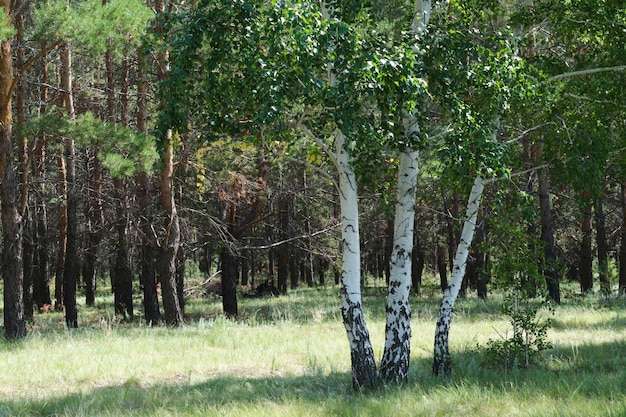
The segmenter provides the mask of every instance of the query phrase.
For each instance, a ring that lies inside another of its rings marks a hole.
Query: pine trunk
[[[22,219],[23,241],[23,289],[24,317],[27,322],[33,322],[33,290],[34,254],[35,248],[34,243],[36,230],[34,226],[31,208],[29,201],[29,172],[30,168],[28,152],[29,145],[27,136],[22,134],[19,140],[19,172],[21,187],[21,200],[19,212]],[[17,32],[15,46],[16,64],[17,68],[23,68],[25,61],[24,26],[24,16],[20,10],[14,17],[14,26]],[[24,80],[19,76],[15,91],[16,106],[15,111],[17,122],[21,125],[26,124],[26,93]]]
[[[172,131],[168,129],[163,140],[160,177],[160,206],[162,213],[165,217],[165,234],[159,247],[157,265],[157,272],[161,285],[165,320],[168,325],[173,326],[183,325],[183,314],[178,291],[176,268],[176,258],[181,238],[180,225],[174,193],[174,140]],[[163,80],[169,75],[169,56],[166,50],[158,55],[158,79]],[[155,0],[155,10],[159,16],[157,20],[157,31],[162,34],[162,20],[166,14],[165,0]]]
[[[544,256],[542,268],[542,272],[546,278],[546,285],[549,298],[558,304],[560,303],[560,278],[557,266],[557,262],[556,249],[554,240],[553,223],[550,196],[550,183],[549,172],[546,168],[538,171],[538,193],[540,206],[541,228],[541,239],[544,245]],[[533,146],[532,154],[537,164],[543,160],[543,150],[544,142],[543,139]]]
[[[611,288],[608,267],[608,246],[606,228],[606,221],[603,206],[602,199],[598,197],[595,207],[596,233],[596,241],[598,262],[599,278],[600,286],[602,294],[606,296],[610,295]]]
[[[277,269],[278,289],[281,294],[286,294],[289,271],[289,265],[290,247],[289,243],[283,243],[277,247],[278,256]],[[279,240],[283,242],[289,238],[289,204],[284,204],[279,211]]]
[[[63,276],[63,295],[67,328],[78,328],[76,295],[77,285],[80,274],[80,266],[78,250],[78,220],[77,216],[78,206],[78,188],[76,180],[76,156],[74,140],[68,136],[65,140],[65,149],[67,196],[66,204],[67,208],[67,235],[65,261]],[[64,106],[71,121],[75,119],[75,115],[72,88],[72,66],[71,47],[66,43],[63,47],[61,54],[61,86],[63,93]]]
[[[583,213],[582,230],[582,239],[580,248],[579,267],[579,277],[582,293],[587,293],[593,289],[593,273],[592,264],[593,260],[592,249],[592,204],[587,200],[587,205]]]
[[[45,196],[47,194],[46,167],[46,139],[44,133],[38,139],[42,144],[40,148],[33,154],[35,171],[39,185],[39,192],[36,193],[36,204],[35,213],[36,231],[35,254],[36,264],[33,279],[33,299],[38,308],[52,304],[49,283],[49,268],[48,237],[47,202]],[[39,72],[40,80],[40,95],[39,114],[46,114],[48,95],[48,70],[47,55],[43,55]],[[41,48],[45,50],[45,45]]]
[[[90,177],[89,181],[90,185],[87,194],[87,203],[85,209],[87,239],[87,244],[85,249],[83,267],[83,279],[85,286],[85,299],[87,307],[95,305],[95,294],[97,286],[96,271],[96,263],[98,250],[103,236],[104,214],[102,203],[103,174],[101,161],[96,153],[87,153],[87,171]]]
[[[64,301],[63,280],[65,264],[67,243],[67,205],[62,203],[58,205],[58,216],[59,220],[58,227],[58,249],[55,270],[55,309],[59,311],[64,309]],[[66,167],[65,158],[61,155],[56,157],[58,173],[57,193],[63,202],[67,200],[67,194]]]
[[[237,276],[237,259],[230,249],[226,247],[222,250],[221,257],[222,285],[222,296],[223,310],[226,317],[231,318],[238,316],[238,303],[236,294]]]
[[[622,295],[626,294],[626,181],[622,181],[620,189],[621,202],[622,216],[621,240],[619,256],[620,261],[619,274],[619,294]]]
[[[487,256],[483,248],[486,241],[486,234],[484,216],[481,209],[479,212],[479,223],[476,232],[477,249],[475,254],[476,258],[477,281],[476,286],[478,298],[485,300],[488,295],[488,290],[487,285],[488,279],[487,260]]]
[[[126,319],[132,319],[134,311],[133,309],[132,288],[132,271],[130,265],[127,237],[128,223],[126,201],[126,191],[124,181],[116,178],[114,181],[114,191],[116,211],[116,222],[115,227],[117,234],[117,246],[115,254],[115,259],[113,267],[115,280],[114,287],[114,297],[115,313],[122,316]]]
[[[20,338],[26,336],[26,327],[24,317],[22,243],[22,221],[18,209],[17,180],[14,162],[14,156],[12,126],[11,87],[13,79],[13,69],[11,41],[2,40],[0,44],[0,89],[3,105],[0,111],[0,194],[3,244],[2,249],[2,275],[4,279],[4,334],[8,339]],[[11,12],[10,0],[1,0],[0,5],[9,17]],[[10,19],[7,23],[11,27]]]
[[[414,239],[412,261],[412,270],[411,274],[412,278],[412,284],[413,290],[416,294],[420,294],[420,289],[422,282],[423,273],[425,265],[425,255],[420,239],[418,235],[417,230],[414,230]]]
[[[160,186],[161,196],[160,201],[162,210],[168,221],[164,238],[159,249],[159,255],[157,261],[157,273],[161,284],[165,322],[171,326],[178,326],[183,324],[183,314],[178,291],[176,268],[176,258],[180,243],[180,225],[176,205],[174,201],[173,176],[174,165],[173,158],[173,139],[170,131],[166,140],[166,148],[162,159],[164,166],[161,171],[161,181]]]
[[[410,359],[411,315],[409,300],[412,277],[412,261],[416,190],[418,170],[418,152],[405,151],[400,155],[394,224],[393,249],[390,262],[391,267],[386,310],[386,322],[384,351],[381,363],[380,373],[382,380],[403,383],[408,382],[408,376]]]
[[[546,277],[546,283],[549,297],[558,304],[560,303],[560,283],[554,239],[552,214],[550,202],[550,189],[548,173],[542,170],[539,174],[539,193],[541,220],[541,239],[544,243],[544,263],[543,270]]]
[[[450,284],[444,291],[444,295],[440,307],[435,333],[434,347],[433,374],[448,377],[451,375],[451,361],[449,351],[449,333],[454,305],[459,293],[464,278],[467,261],[472,242],[479,210],[481,197],[483,192],[485,181],[478,175],[474,182],[468,201],[466,215],[461,235],[454,259],[452,272],[450,280]]]
[[[161,319],[161,315],[159,307],[157,288],[156,257],[155,258],[156,246],[146,238],[152,235],[151,226],[154,220],[152,206],[153,197],[151,180],[146,173],[140,172],[137,178],[137,193],[139,201],[141,228],[144,238],[141,243],[140,256],[140,263],[141,267],[140,280],[143,291],[143,301],[145,320],[149,325],[157,325]],[[148,128],[147,122],[148,114],[147,102],[148,96],[148,84],[145,72],[146,61],[140,49],[138,55],[138,61],[137,76],[139,81],[137,88],[137,108],[136,119],[138,132],[147,132]]]

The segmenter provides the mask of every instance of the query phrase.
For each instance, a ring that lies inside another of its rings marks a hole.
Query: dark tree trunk
[[[157,274],[161,284],[165,320],[168,325],[176,327],[183,324],[183,316],[182,309],[180,305],[180,299],[177,294],[178,286],[176,280],[176,251],[173,246],[168,245],[160,248],[157,260]]]
[[[243,286],[248,286],[250,279],[250,260],[249,262],[250,251],[246,249],[241,257],[240,256],[241,284]]]
[[[33,282],[33,300],[39,310],[45,305],[51,305],[52,303],[49,285],[49,261],[47,230],[48,228],[46,202],[38,199],[36,211],[36,267],[34,271]]]
[[[457,192],[453,197],[451,206],[449,209],[450,216],[446,218],[447,232],[447,252],[449,268],[452,272],[453,266],[455,253],[455,249],[458,245],[458,241],[459,229],[457,225],[457,220],[459,216],[459,212],[460,198]]]
[[[598,198],[595,205],[596,234],[597,254],[598,259],[599,279],[601,291],[604,295],[608,296],[611,290],[608,266],[608,248],[606,228],[605,217],[603,206],[602,199]]]
[[[177,291],[179,299],[179,303],[183,316],[185,311],[184,283],[184,281],[186,270],[186,256],[185,251],[183,246],[180,246],[177,253],[176,260],[176,279]]]
[[[2,275],[4,279],[4,335],[9,339],[25,337],[26,333],[24,314],[23,286],[24,282],[22,251],[22,220],[18,211],[17,181],[14,160],[13,138],[12,129],[11,86],[13,78],[13,67],[11,41],[0,41],[0,96],[6,105],[0,111],[0,196],[3,244],[2,249]],[[9,0],[1,0],[0,5],[8,15],[11,11]]]
[[[97,155],[88,153],[87,160],[87,172],[90,178],[89,183],[90,184],[87,196],[88,201],[85,208],[87,235],[83,267],[83,279],[85,286],[85,299],[87,307],[95,305],[95,293],[97,288],[96,269],[97,253],[103,236],[104,214],[102,204],[102,167],[101,162]]]
[[[319,257],[317,257],[315,263],[317,272],[318,280],[318,284],[321,286],[325,285],[325,276],[328,265],[326,259]]]
[[[620,261],[619,276],[619,291],[620,295],[626,294],[626,181],[622,181],[621,186],[620,192],[621,198],[622,218],[621,241],[619,256]]]
[[[114,189],[116,213],[116,223],[115,227],[117,234],[115,258],[113,267],[115,279],[114,288],[114,297],[115,313],[122,316],[127,319],[132,319],[134,314],[132,294],[132,271],[130,266],[128,244],[128,223],[126,201],[126,185],[124,181],[116,178],[114,181]]]
[[[303,265],[304,266],[303,271],[307,284],[311,288],[315,286],[312,270],[312,256],[311,252],[308,252],[305,258]]]
[[[143,302],[145,319],[148,324],[154,326],[160,323],[161,317],[159,306],[157,288],[156,253],[156,243],[148,237],[152,235],[151,226],[154,220],[152,202],[154,198],[151,181],[146,173],[142,172],[137,175],[137,192],[140,210],[140,226],[143,236],[140,252],[140,261],[141,267],[140,280],[143,291]],[[148,128],[147,122],[148,114],[148,81],[144,70],[146,63],[142,52],[139,48],[137,74],[138,81],[137,92],[137,111],[136,116],[137,130],[141,132],[147,132]]]
[[[168,325],[173,326],[183,325],[183,315],[178,288],[176,269],[176,258],[180,245],[180,223],[174,198],[173,179],[174,168],[173,153],[173,139],[169,131],[166,140],[166,148],[162,155],[163,167],[161,171],[161,182],[160,186],[161,192],[160,200],[161,206],[167,221],[165,234],[160,245],[157,263],[157,271],[161,285],[165,318]]]
[[[556,250],[554,241],[552,213],[550,202],[550,191],[549,174],[545,170],[541,170],[538,175],[539,183],[538,188],[539,194],[541,221],[541,239],[544,244],[544,259],[543,272],[546,278],[546,285],[550,299],[560,305],[560,279],[557,264]]]
[[[141,270],[140,277],[143,290],[143,301],[145,321],[152,326],[158,325],[161,319],[161,315],[159,307],[157,288],[157,283],[156,264],[153,246],[146,244],[141,244]]]
[[[35,251],[36,265],[33,278],[33,299],[38,308],[52,304],[49,286],[49,247],[48,236],[47,203],[45,195],[47,191],[46,168],[46,138],[44,133],[39,139],[42,145],[33,155],[35,171],[38,176],[40,192],[36,194],[36,207],[35,211],[36,233]],[[42,56],[41,66],[39,71],[40,81],[40,99],[39,110],[40,114],[45,114],[47,109],[48,93],[48,68],[47,55]],[[45,50],[45,45],[41,48]]]
[[[539,159],[540,156],[538,150],[542,145],[539,143],[532,144],[530,138],[526,137],[523,141],[524,151],[524,155],[527,159],[526,168],[530,169],[532,165],[532,158]],[[524,289],[530,298],[535,298],[537,294],[537,278],[528,276],[524,273],[521,277],[521,284]],[[535,245],[534,243],[537,232],[537,226],[536,222],[533,218],[527,225],[527,234],[530,238],[530,242],[529,247],[532,253],[535,251]],[[535,170],[530,170],[527,176],[525,191],[528,195],[534,195]]]
[[[467,261],[465,276],[463,282],[464,283],[469,286],[472,290],[477,288],[478,276],[479,271],[477,265],[476,248],[473,246],[469,254]]]
[[[589,201],[583,213],[582,230],[582,239],[580,248],[579,269],[579,276],[582,293],[587,293],[593,289],[593,276],[592,263],[593,259],[592,252],[592,204]]]
[[[141,244],[140,253],[140,263],[141,269],[140,276],[140,280],[143,291],[143,302],[145,321],[152,326],[158,325],[161,319],[161,315],[159,307],[157,288],[157,278],[155,248],[150,242],[143,240]],[[152,219],[151,200],[151,187],[150,180],[146,173],[139,173],[137,181],[139,204],[141,210],[142,230],[145,236],[149,236]]]
[[[483,248],[486,241],[486,229],[482,209],[479,213],[479,221],[476,228],[475,237],[476,243],[474,255],[476,259],[476,268],[477,272],[476,289],[478,298],[485,300],[488,294],[487,282],[488,282],[487,260],[487,256]]]
[[[278,246],[277,250],[278,260],[277,265],[278,289],[281,294],[286,294],[289,271],[289,261],[290,247],[289,243],[283,243]],[[289,237],[290,233],[289,216],[290,204],[284,204],[279,211],[279,232],[278,237],[281,242],[286,241]]]
[[[290,287],[292,290],[298,288],[299,280],[299,271],[297,263],[297,259],[296,254],[292,252],[290,257],[289,260],[289,269],[290,283]]]
[[[238,281],[238,264],[237,255],[235,249],[246,233],[257,223],[260,218],[264,204],[267,179],[271,170],[266,161],[260,161],[257,166],[258,172],[258,180],[259,190],[255,200],[241,220],[237,222],[236,212],[237,210],[234,203],[230,203],[226,209],[225,220],[232,238],[231,247],[225,247],[222,251],[221,257],[222,269],[222,291],[224,314],[228,317],[234,317],[238,314],[237,301],[237,293],[236,288]],[[269,269],[272,276],[271,284],[273,284],[273,266],[270,261]]]
[[[23,247],[24,299],[24,317],[27,322],[33,322],[33,308],[34,304],[33,285],[33,281],[35,265],[35,248],[34,243],[36,231],[31,212],[31,208],[27,207],[23,219],[23,227],[24,231],[23,242]]]
[[[423,272],[425,264],[425,255],[418,232],[417,227],[414,231],[414,243],[412,257],[412,287],[415,294],[419,294],[422,282]],[[417,220],[414,224],[418,224]]]
[[[77,311],[77,302],[76,295],[78,279],[80,275],[80,265],[78,257],[78,222],[77,215],[78,193],[76,181],[75,160],[75,152],[72,139],[67,142],[66,149],[68,189],[67,208],[68,215],[67,224],[67,245],[65,262],[63,274],[63,300],[64,300],[66,323],[69,328],[78,328]]]
[[[23,245],[23,287],[24,319],[29,322],[33,322],[33,277],[34,243],[35,229],[33,225],[32,212],[29,203],[29,172],[30,168],[28,151],[29,151],[28,137],[22,134],[19,140],[19,163],[18,168],[21,186],[21,202],[19,211],[23,224],[23,235],[22,239]],[[16,66],[21,69],[24,65],[25,61],[24,26],[24,15],[18,11],[14,17],[14,26],[17,31],[15,46],[16,58]],[[18,123],[22,125],[26,124],[26,98],[25,83],[21,76],[18,80],[15,90],[16,105],[15,112]]]
[[[77,285],[80,274],[80,266],[78,250],[78,220],[77,216],[78,206],[78,188],[76,178],[76,156],[74,140],[66,137],[65,144],[66,174],[67,190],[67,235],[65,261],[63,276],[63,295],[67,328],[78,328],[76,296]],[[64,107],[68,113],[69,119],[73,121],[75,117],[72,88],[72,62],[70,45],[65,43],[61,53],[61,86],[63,93],[63,99]]]
[[[222,287],[223,299],[222,298],[223,306],[224,315],[229,318],[238,316],[238,303],[236,294],[237,274],[237,261],[235,255],[227,248],[223,248],[221,255]]]
[[[174,177],[175,166],[174,161],[174,142],[173,133],[169,128],[162,139],[160,182],[159,186],[160,192],[159,202],[164,221],[164,234],[159,245],[157,264],[157,274],[161,284],[165,322],[171,326],[178,326],[183,324],[183,316],[178,289],[176,271],[176,258],[180,244],[181,235],[180,228],[180,221],[175,200]],[[170,69],[168,51],[162,51],[158,57],[158,80],[165,80]],[[160,17],[156,23],[156,29],[158,33],[163,34],[163,19],[166,14],[165,0],[155,0],[155,10]]]
[[[91,238],[93,234],[93,225],[91,222],[87,221],[86,227],[88,236],[86,242],[82,266],[82,272],[85,294],[85,304],[88,306],[94,306],[95,302],[96,281],[96,270],[95,266],[96,258],[96,254],[93,248],[93,242]]]
[[[273,285],[274,285],[274,276],[275,278],[274,269],[275,271],[274,261],[276,252],[273,248],[268,250],[268,268],[267,273],[266,280]]]
[[[387,220],[386,224],[385,233],[384,257],[383,264],[386,285],[390,284],[389,283],[391,270],[390,260],[393,249],[393,237],[394,225],[393,220]]]
[[[55,268],[55,309],[58,311],[64,309],[64,299],[63,280],[66,256],[67,244],[67,205],[62,203],[58,207],[59,212],[58,237],[58,250]],[[67,195],[66,164],[63,156],[57,156],[58,180],[57,192],[59,196],[63,201],[67,201]]]
[[[260,263],[257,258],[256,253],[252,250],[248,250],[247,253],[248,262],[250,262],[250,279],[249,277],[248,282],[254,289],[254,282],[257,272],[260,268],[259,263]]]

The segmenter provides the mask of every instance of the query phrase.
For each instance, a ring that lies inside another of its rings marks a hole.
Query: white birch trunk
[[[418,152],[411,149],[405,149],[400,156],[394,225],[394,237],[391,259],[391,267],[386,312],[385,346],[380,371],[381,378],[399,383],[406,382],[408,378],[410,359],[411,316],[409,300],[411,284],[413,241],[415,209],[414,210],[418,171]],[[415,33],[424,33],[429,20],[431,9],[431,0],[416,0],[411,30]],[[414,114],[406,113],[403,122],[407,139],[419,135],[420,129]]]
[[[434,345],[433,374],[448,377],[451,373],[451,364],[449,352],[449,342],[448,338],[454,305],[460,290],[465,273],[468,255],[470,250],[476,225],[476,221],[485,182],[480,176],[477,176],[471,190],[467,206],[467,211],[462,232],[453,263],[453,267],[451,275],[450,284],[444,291],[443,299],[441,303],[436,327]]]
[[[360,245],[358,199],[358,190],[356,176],[350,163],[351,157],[346,148],[346,137],[338,128],[335,132],[334,143],[335,151],[332,155],[339,175],[338,187],[341,213],[342,250],[341,295],[341,312],[350,347],[353,385],[356,390],[375,386],[377,382],[376,364],[373,349],[363,313],[361,291]],[[329,85],[335,84],[336,80],[333,66],[329,62],[327,72]],[[323,18],[330,19],[332,15],[324,0],[320,0],[320,4]]]
[[[400,158],[395,213],[393,247],[391,257],[391,272],[389,281],[386,313],[385,345],[380,372],[382,379],[399,383],[408,381],[408,375],[410,358],[411,316],[409,299],[411,283],[413,240],[415,211],[414,207],[418,172],[418,151],[407,152],[402,153]]]
[[[374,386],[377,382],[376,367],[373,349],[363,313],[360,280],[361,276],[360,259],[360,243],[358,209],[358,198],[356,176],[350,164],[350,157],[345,147],[345,135],[338,129],[335,134],[335,144],[337,164],[339,171],[339,195],[341,214],[342,249],[341,298],[341,311],[350,346],[352,369],[352,379],[355,389]]]

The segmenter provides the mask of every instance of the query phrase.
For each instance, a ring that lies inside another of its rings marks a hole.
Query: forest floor
[[[547,335],[554,348],[545,351],[536,365],[528,369],[511,370],[487,361],[478,347],[512,332],[511,325],[501,313],[501,297],[494,295],[484,302],[471,296],[458,302],[450,336],[454,375],[447,381],[431,376],[433,336],[440,295],[433,287],[412,298],[412,362],[409,382],[402,386],[386,386],[375,392],[357,393],[351,387],[349,350],[340,315],[337,287],[302,288],[275,298],[240,298],[241,318],[229,321],[220,315],[221,301],[218,297],[190,299],[186,305],[187,321],[183,328],[148,327],[137,321],[123,322],[113,316],[110,293],[100,293],[95,307],[79,307],[79,329],[65,330],[62,312],[36,313],[29,335],[19,342],[0,341],[0,416],[412,416],[626,416],[626,302],[621,299],[604,299],[597,295],[581,297],[565,291],[563,303],[551,312],[542,312],[554,321]],[[364,289],[366,317],[378,360],[381,356],[384,340],[384,288],[373,286]]]

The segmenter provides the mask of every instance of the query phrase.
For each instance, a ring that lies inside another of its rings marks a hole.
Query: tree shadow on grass
[[[182,416],[251,415],[370,416],[389,415],[385,410],[393,408],[395,415],[446,415],[451,406],[458,413],[468,406],[484,410],[494,406],[483,403],[501,397],[501,402],[518,401],[527,405],[549,398],[552,408],[563,411],[553,415],[581,415],[580,410],[567,408],[574,402],[585,403],[593,400],[604,402],[615,412],[610,415],[626,415],[626,402],[626,341],[578,346],[575,350],[569,348],[555,349],[549,352],[540,367],[530,369],[506,370],[485,365],[476,351],[453,352],[453,377],[447,380],[433,377],[430,372],[431,358],[413,358],[409,383],[402,386],[386,386],[377,391],[362,393],[352,391],[350,374],[346,372],[325,374],[322,369],[310,369],[303,375],[254,377],[232,374],[217,374],[194,384],[189,377],[147,386],[133,376],[123,383],[90,389],[68,395],[37,400],[14,399],[0,402],[0,415],[15,416]],[[445,404],[445,398],[454,398],[453,405]],[[431,404],[431,409],[420,409],[424,404]],[[490,409],[493,415],[508,415]]]
[[[249,415],[260,415],[254,412],[272,404],[282,407],[294,407],[301,410],[312,409],[330,401],[326,406],[332,406],[332,401],[344,403],[355,398],[350,386],[350,375],[337,373],[329,375],[280,376],[272,377],[250,377],[234,375],[220,375],[195,384],[188,381],[169,382],[145,386],[136,378],[131,378],[121,384],[101,387],[65,396],[38,400],[24,400],[0,401],[0,416],[134,416],[183,415],[211,416],[218,415],[232,415],[233,410],[240,412],[249,410]],[[296,409],[291,414],[299,414]]]
[[[437,389],[465,384],[482,388],[488,388],[497,392],[516,390],[528,393],[534,392],[552,396],[556,401],[571,399],[572,394],[597,398],[605,398],[609,401],[621,398],[626,406],[626,347],[626,340],[598,343],[565,344],[542,352],[538,363],[528,368],[509,369],[489,361],[478,348],[452,353],[452,376],[448,379],[432,376],[432,357],[413,359],[411,363],[411,379],[416,386],[429,389]]]

